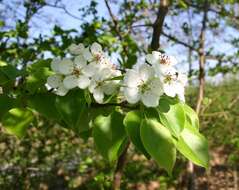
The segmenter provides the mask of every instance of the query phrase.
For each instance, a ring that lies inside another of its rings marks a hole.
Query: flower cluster
[[[54,88],[54,92],[58,95],[62,96],[66,95],[68,91],[72,89],[77,87],[81,89],[88,89],[91,94],[92,92],[95,101],[99,103],[103,103],[104,95],[109,95],[114,94],[117,88],[119,81],[115,80],[109,80],[115,77],[121,75],[121,72],[112,64],[110,62],[102,51],[102,47],[97,43],[93,43],[90,47],[86,47],[82,44],[76,45],[71,45],[69,48],[70,53],[75,56],[72,58],[65,58],[61,60],[57,59],[53,60],[51,64],[51,67],[55,74],[47,78],[47,83],[50,87]]]
[[[184,89],[186,82],[186,76],[178,72],[174,67],[177,62],[175,58],[156,51],[154,51],[150,54],[146,55],[146,61],[142,64],[137,64],[131,69],[126,70],[123,77],[121,72],[115,68],[117,67],[111,63],[104,53],[101,46],[97,43],[93,43],[90,47],[86,47],[82,44],[76,45],[72,45],[68,48],[73,57],[73,58],[56,59],[51,62],[51,67],[55,74],[47,78],[47,84],[54,89],[54,92],[58,95],[62,96],[66,95],[69,90],[77,87],[81,89],[87,89],[93,96],[96,102],[100,103],[104,103],[104,99],[105,95],[116,95],[122,92],[125,100],[131,104],[135,104],[141,100],[146,107],[154,107],[158,106],[160,97],[164,94],[171,97],[179,96],[177,97],[183,101],[184,101]],[[120,77],[121,75],[123,79],[121,82]]]

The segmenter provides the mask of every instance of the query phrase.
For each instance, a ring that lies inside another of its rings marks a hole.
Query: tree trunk
[[[123,169],[126,163],[127,159],[127,151],[130,144],[129,141],[125,148],[121,155],[120,155],[118,159],[116,168],[114,173],[113,186],[113,190],[120,190],[121,183],[121,179],[123,174]]]
[[[197,100],[196,109],[197,114],[199,115],[204,95],[205,81],[205,39],[205,35],[207,19],[208,8],[209,8],[208,0],[205,0],[204,3],[203,17],[202,22],[202,26],[199,38],[199,49],[198,53],[199,57],[199,88]],[[190,190],[194,190],[195,188],[195,181],[194,166],[192,162],[190,162],[189,161],[187,171],[188,169],[188,182],[187,189]]]
[[[153,25],[153,31],[151,45],[151,50],[158,50],[160,46],[160,37],[162,33],[163,29],[163,25],[166,15],[168,11],[169,4],[169,0],[160,0],[160,3],[157,15],[157,17]]]

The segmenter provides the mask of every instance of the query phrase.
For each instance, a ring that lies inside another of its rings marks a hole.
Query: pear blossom
[[[97,103],[104,103],[105,96],[113,95],[117,95],[117,97],[121,97],[121,101],[125,100],[132,104],[134,104],[140,101],[147,107],[154,107],[158,106],[160,97],[164,94],[171,97],[175,97],[178,96],[180,100],[184,101],[184,88],[186,84],[186,76],[178,72],[174,67],[177,62],[175,58],[161,53],[157,51],[154,51],[150,54],[146,55],[146,59],[147,63],[134,65],[132,69],[128,69],[124,75],[123,81],[119,78],[114,78],[123,75],[111,62],[104,53],[101,45],[95,42],[91,46],[86,47],[82,44],[74,44],[69,47],[69,51],[73,57],[69,58],[59,59],[54,59],[51,64],[51,69],[56,73],[53,75],[48,77],[47,81],[47,85],[53,88],[54,93],[61,96],[66,95],[68,91],[74,88],[88,89]]]
[[[176,61],[175,57],[166,55],[167,54],[163,54],[157,51],[152,51],[152,53],[151,54],[147,54],[146,57],[147,62],[148,62],[155,68],[156,74],[161,75],[164,71],[173,66],[177,64],[177,59]]]
[[[81,43],[77,45],[75,44],[70,45],[69,49],[68,47],[70,53],[74,55],[77,55],[82,54],[82,53],[85,49],[84,45]]]
[[[184,94],[184,90],[187,80],[186,75],[180,73],[173,68],[171,68],[169,69],[164,71],[161,78],[163,85],[163,89],[165,94],[171,97],[175,97],[177,95],[180,100],[185,101]]]
[[[145,106],[150,107],[154,107],[158,106],[160,97],[163,93],[161,81],[158,77],[156,77],[154,69],[150,66],[146,64],[144,64],[140,66],[138,70],[134,69],[131,69],[126,72],[124,79],[124,95],[126,99],[129,103],[134,104],[141,100]]]
[[[89,90],[93,95],[94,98],[96,102],[101,103],[103,103],[105,94],[106,95],[110,95],[114,93],[117,89],[119,81],[117,80],[110,80],[110,79],[115,77],[121,75],[121,73],[116,71],[111,68],[104,68],[101,70],[93,76],[91,82],[89,86]]]
[[[47,79],[47,85],[54,89],[53,92],[58,95],[61,96],[63,96],[67,94],[68,92],[68,88],[67,90],[63,84],[63,75],[57,74],[55,74],[50,76]]]

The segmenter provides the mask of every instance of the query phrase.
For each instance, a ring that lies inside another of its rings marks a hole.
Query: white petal
[[[102,52],[102,48],[101,45],[95,42],[91,45],[91,48],[90,49],[93,54],[100,53]]]
[[[140,77],[143,81],[147,81],[151,78],[153,78],[155,74],[154,69],[150,66],[146,64],[142,64],[144,65],[140,66],[139,71]]]
[[[146,61],[152,64],[153,64],[155,60],[152,54],[147,54],[146,57]]]
[[[81,43],[77,45],[75,44],[70,45],[69,49],[70,53],[77,55],[77,54],[81,54],[83,51],[85,49],[83,44]]]
[[[89,77],[95,76],[94,75],[98,72],[99,72],[96,65],[93,63],[91,63],[87,65],[82,69],[83,74]]]
[[[112,74],[112,70],[109,68],[103,68],[100,72],[100,73],[102,77],[102,78],[106,79],[110,77]]]
[[[79,77],[78,80],[78,87],[82,89],[83,89],[87,88],[90,84],[90,79],[86,76],[83,75]]]
[[[70,76],[66,76],[63,81],[63,83],[66,89],[71,89],[75,88],[78,84],[78,78],[74,75],[68,75]]]
[[[125,86],[130,87],[137,87],[141,82],[140,76],[139,76],[138,72],[135,71],[131,69],[132,70],[128,70],[125,75],[124,80],[124,82]]]
[[[51,63],[51,68],[54,72],[58,73],[56,72],[59,72],[59,64],[61,60],[57,58],[55,59],[53,59]]]
[[[117,87],[116,83],[112,82],[107,82],[109,83],[105,83],[102,87],[103,92],[107,95],[111,95],[112,94],[116,91]]]
[[[92,94],[97,86],[97,83],[93,80],[92,79],[89,85],[89,90]]]
[[[86,66],[87,62],[85,58],[84,59],[83,55],[77,55],[79,56],[75,57],[74,62],[75,66],[80,69]]]
[[[154,58],[154,59],[158,61],[162,55],[163,54],[157,51],[152,51],[152,55]]]
[[[157,107],[159,103],[159,98],[161,97],[157,95],[152,93],[153,92],[147,91],[145,93],[141,95],[141,99],[143,103],[146,107]]]
[[[67,94],[69,90],[65,88],[63,84],[62,84],[56,89],[55,94],[56,94],[60,96],[65,96]]]
[[[66,58],[62,60],[59,64],[59,72],[62,74],[67,75],[72,73],[74,68],[74,64],[73,63],[70,59]]]
[[[101,103],[103,103],[104,95],[103,91],[99,88],[96,88],[93,93],[93,96],[96,102]]]
[[[165,94],[171,97],[175,97],[176,95],[175,85],[173,84],[172,84],[167,83],[163,85],[163,89]]]
[[[176,65],[177,63],[177,59],[173,56],[169,56],[170,64],[170,66]]]
[[[47,79],[47,84],[53,88],[55,88],[59,87],[62,82],[62,76],[56,74],[56,75],[49,76]]]
[[[184,86],[179,82],[175,82],[175,86],[174,84],[176,93],[177,94],[180,100],[185,101],[184,92]]]
[[[125,87],[124,90],[124,95],[126,99],[129,103],[134,104],[138,102],[140,98],[140,96],[139,89],[137,88],[131,88]]]
[[[84,57],[87,61],[91,61],[93,57],[89,50],[89,48],[85,48],[83,51],[83,55]]]
[[[150,85],[150,89],[152,92],[153,93],[159,96],[161,96],[163,93],[162,84],[160,79],[158,78],[156,78],[152,80],[149,85]]]
[[[180,73],[178,75],[178,80],[184,87],[187,83],[187,75]]]

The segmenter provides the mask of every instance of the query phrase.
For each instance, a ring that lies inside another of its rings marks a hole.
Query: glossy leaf
[[[140,131],[141,138],[144,146],[148,153],[155,159],[159,166],[163,167],[168,173],[170,176],[174,166],[176,158],[176,150],[175,146],[173,142],[173,138],[170,133],[168,129],[162,125],[157,121],[153,119],[144,119],[141,124]]]
[[[2,120],[2,124],[8,133],[15,135],[18,137],[23,137],[26,133],[26,131],[31,122],[33,121],[34,117],[31,111],[25,108],[14,108],[10,110],[3,116]]]
[[[176,137],[178,137],[179,136],[181,131],[183,130],[185,122],[185,115],[183,107],[181,103],[165,97],[162,97],[159,102],[158,111],[160,118],[161,123],[170,130],[171,133]]]
[[[126,132],[129,137],[131,141],[140,152],[144,154],[148,159],[150,156],[145,149],[145,147],[144,147],[140,137],[140,127],[142,119],[140,118],[142,117],[140,112],[138,111],[129,111],[125,117],[123,122],[126,130]]]
[[[189,125],[185,125],[185,127],[180,136],[176,144],[177,150],[183,154],[183,155],[194,163],[200,166],[202,166],[206,168],[208,167],[209,158],[208,147],[208,143],[204,136],[202,135],[198,132],[193,127]]]
[[[84,98],[84,94],[82,90],[72,90],[72,91],[67,94],[67,95],[63,97],[57,96],[56,99],[55,105],[57,110],[61,117],[61,118],[69,128],[73,129],[74,131],[78,133],[89,130],[89,126],[88,119],[87,114],[88,116],[88,108],[86,104],[86,102]]]
[[[103,157],[111,162],[115,161],[123,150],[122,146],[124,143],[126,139],[126,135],[125,130],[123,124],[123,115],[115,111],[113,113],[107,116],[100,115],[95,119],[94,123],[93,132],[93,136],[96,148],[98,151]]]
[[[56,97],[57,96],[52,93],[43,93],[39,94],[36,94],[31,96],[27,99],[28,107],[33,109],[45,116],[47,118],[55,119],[56,120],[60,120],[60,115],[57,110],[55,106]]]
[[[183,106],[185,113],[187,122],[189,122],[191,126],[195,128],[197,130],[199,130],[199,119],[197,113],[189,106],[185,104],[183,104]]]

